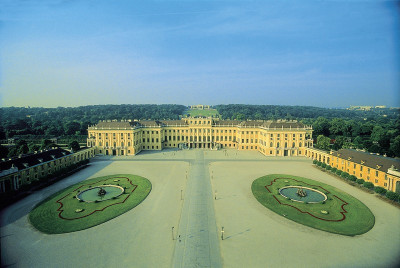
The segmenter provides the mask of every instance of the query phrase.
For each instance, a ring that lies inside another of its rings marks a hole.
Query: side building
[[[191,117],[180,120],[173,120],[151,121],[144,120],[138,121],[134,120],[122,121],[102,121],[95,125],[89,126],[87,143],[88,147],[95,147],[98,154],[111,155],[134,155],[143,150],[161,150],[165,148],[205,148],[212,149],[233,148],[239,150],[251,150],[258,151],[265,155],[276,156],[304,156],[306,148],[313,146],[312,135],[312,127],[295,121],[251,121],[219,120],[218,118]]]
[[[50,176],[72,165],[95,156],[95,149],[91,148],[83,149],[75,153],[72,153],[66,150],[58,148],[53,148],[55,149],[44,150],[34,153],[25,155],[21,155],[18,157],[6,159],[2,159],[0,162],[0,193],[3,193],[17,190],[24,185],[28,185],[45,177]]]
[[[324,163],[334,168],[355,176],[359,179],[362,179],[367,182],[372,182],[376,186],[384,187],[387,190],[400,193],[400,161],[396,159],[369,153],[352,149],[341,149],[338,151],[332,151],[328,152],[313,148],[307,148],[306,152],[306,156]]]

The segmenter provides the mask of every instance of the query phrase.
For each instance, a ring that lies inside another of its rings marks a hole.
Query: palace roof
[[[132,120],[124,121],[118,121],[114,120],[112,121],[101,121],[96,125],[89,128],[98,129],[132,129],[138,127],[152,127],[175,126],[189,126],[186,120],[150,120],[130,121]],[[220,127],[224,126],[252,128],[250,127],[257,127],[280,130],[281,129],[297,129],[312,128],[306,126],[300,122],[294,121],[270,121],[254,120],[250,121],[228,120],[213,120],[212,125]]]
[[[41,151],[37,153],[22,155],[19,157],[15,157],[4,161],[0,161],[0,172],[2,171],[11,169],[13,167],[19,169],[17,170],[22,170],[33,166],[60,158],[67,155],[72,153],[64,149],[56,148],[58,149],[53,149]]]
[[[394,166],[395,169],[400,170],[400,160],[395,159],[365,152],[359,151],[352,149],[340,149],[339,151],[335,151],[331,154],[345,160],[351,161],[355,163],[364,165],[372,168],[381,170],[386,172],[390,167]]]

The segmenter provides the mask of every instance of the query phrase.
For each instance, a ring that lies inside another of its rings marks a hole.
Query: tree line
[[[350,148],[364,149],[371,152],[400,157],[400,116],[399,109],[372,109],[368,111],[361,111],[341,109],[333,109],[305,106],[253,105],[232,104],[228,105],[215,105],[221,119],[252,120],[275,120],[280,119],[297,120],[314,127],[313,136],[316,147],[327,150],[331,149]],[[96,105],[76,107],[40,108],[9,107],[0,109],[0,141],[15,137],[17,145],[12,148],[0,148],[0,156],[8,157],[27,152],[34,152],[40,143],[55,137],[63,138],[68,145],[73,141],[84,140],[87,134],[87,127],[97,123],[101,120],[145,119],[156,120],[179,119],[184,113],[187,107],[183,105],[168,104],[162,105]]]

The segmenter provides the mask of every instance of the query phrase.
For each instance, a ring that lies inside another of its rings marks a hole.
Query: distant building
[[[88,147],[96,147],[97,153],[107,155],[134,155],[143,150],[161,150],[165,148],[208,148],[212,149],[233,148],[240,150],[251,150],[258,151],[265,155],[276,156],[291,156],[304,155],[306,147],[312,147],[312,127],[295,121],[251,121],[219,120],[218,118],[191,117],[177,120],[149,121],[145,120],[137,121],[102,121],[95,125],[88,128]]]
[[[350,149],[341,149],[338,151],[327,152],[313,148],[307,148],[306,152],[306,156],[324,163],[340,170],[368,182],[372,182],[375,186],[379,186],[391,191],[400,193],[400,161],[397,159],[391,158],[356,150]]]
[[[17,190],[23,185],[29,184],[42,178],[52,174],[59,170],[86,159],[92,158],[95,154],[94,148],[84,149],[76,153],[72,153],[66,150],[55,148],[57,149],[43,150],[35,153],[7,159],[2,159],[0,162],[0,193]]]
[[[372,109],[374,107],[372,106],[349,106],[351,107],[347,109],[350,110],[357,110],[368,111]]]
[[[209,110],[211,108],[210,105],[204,105],[198,104],[200,105],[191,105],[190,108],[192,109],[205,110]]]

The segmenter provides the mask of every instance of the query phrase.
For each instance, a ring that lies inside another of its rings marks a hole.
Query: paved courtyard
[[[265,157],[255,152],[241,152],[234,150],[211,151],[207,150],[166,150],[161,152],[145,152],[133,157],[102,157],[94,159],[89,167],[47,188],[34,193],[1,212],[1,263],[7,267],[220,267],[393,267],[399,259],[400,237],[400,210],[313,167],[310,159]],[[367,205],[377,218],[373,229],[367,233],[356,237],[348,237],[320,231],[298,224],[276,214],[261,205],[251,194],[251,184],[253,180],[264,175],[273,173],[297,175],[327,183],[351,194]],[[47,235],[36,231],[27,220],[28,213],[40,200],[68,186],[83,180],[101,176],[126,173],[144,176],[152,182],[153,188],[148,197],[136,208],[110,221],[90,229],[67,234]],[[222,225],[225,231],[225,240],[220,239]]]

